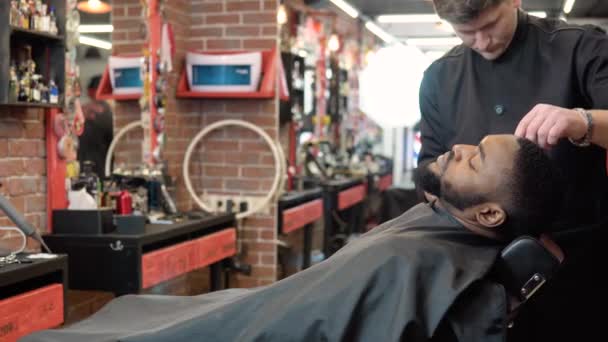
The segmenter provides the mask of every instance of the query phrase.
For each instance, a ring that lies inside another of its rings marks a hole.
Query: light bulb
[[[330,51],[335,52],[336,52],[340,50],[340,42],[339,38],[336,34],[332,34],[328,42],[328,47]]]
[[[284,5],[280,5],[277,14],[277,21],[279,25],[283,25],[283,24],[287,23],[288,20],[287,15],[287,11]]]

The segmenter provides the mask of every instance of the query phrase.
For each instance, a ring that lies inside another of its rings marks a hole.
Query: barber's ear
[[[491,228],[495,228],[501,226],[505,222],[506,218],[506,213],[499,204],[493,203],[488,203],[478,206],[476,213],[476,219],[478,223],[486,227]]]

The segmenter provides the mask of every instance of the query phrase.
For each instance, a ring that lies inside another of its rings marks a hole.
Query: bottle
[[[32,94],[31,98],[31,102],[41,102],[41,94],[40,89],[41,81],[40,83],[41,77],[41,75],[34,75],[32,76],[31,89]]]
[[[54,104],[58,104],[59,102],[59,90],[57,86],[54,81],[55,80],[51,80],[49,84],[49,103]]]
[[[20,26],[25,29],[29,29],[30,17],[30,13],[28,4],[26,0],[22,0],[20,4],[21,16],[21,24]]]
[[[51,6],[50,11],[50,20],[49,27],[50,25],[49,32],[52,34],[58,34],[58,30],[56,17],[55,10],[54,6]]]
[[[18,101],[19,93],[19,81],[17,75],[16,66],[14,62],[12,62],[10,67],[9,76],[10,79],[9,84],[9,102],[14,103]]]
[[[49,89],[42,81],[41,84],[41,90],[40,88],[41,94],[41,102],[44,103],[49,103]]]
[[[40,12],[41,17],[40,22],[41,20],[41,26],[40,30],[45,32],[49,32],[50,30],[50,17],[48,13],[48,6],[45,4],[41,4],[41,14]]]
[[[133,210],[133,203],[131,194],[126,190],[122,190],[118,195],[116,201],[116,214],[121,215],[128,215],[132,214]]]
[[[33,0],[29,0],[28,2],[29,16],[29,29],[33,30],[37,30],[37,20],[38,14],[37,16],[35,1]]]
[[[10,9],[10,17],[9,21],[11,26],[20,26],[19,19],[20,21],[20,15],[18,6],[18,2],[15,0],[11,0]]]

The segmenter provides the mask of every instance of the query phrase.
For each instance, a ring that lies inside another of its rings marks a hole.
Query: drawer
[[[366,189],[365,185],[358,185],[347,190],[341,191],[338,195],[338,209],[343,210],[348,208],[358,203],[363,201],[366,195]]]
[[[323,200],[318,199],[286,210],[282,214],[282,233],[289,233],[303,227],[308,224],[318,220],[323,216]]]
[[[0,301],[0,341],[7,342],[13,342],[22,337],[38,331],[57,327],[64,322],[64,290],[62,284],[53,284]]]
[[[213,234],[212,234],[193,240],[181,243],[161,249],[146,253],[142,257],[142,288],[148,288],[196,269],[202,268],[232,256],[236,254],[236,228],[229,228]]]

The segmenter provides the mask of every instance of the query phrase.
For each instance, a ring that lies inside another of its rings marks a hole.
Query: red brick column
[[[232,127],[212,133],[200,146],[197,153],[199,157],[193,161],[191,172],[192,178],[200,193],[221,194],[240,196],[264,196],[270,189],[274,173],[272,154],[263,141],[252,132],[242,129]],[[189,49],[204,50],[254,50],[271,49],[276,46],[278,37],[276,20],[277,2],[260,0],[244,1],[236,1],[192,0],[190,39],[188,43]],[[240,237],[245,255],[245,261],[253,265],[253,277],[238,276],[234,285],[242,287],[257,286],[274,282],[276,278],[276,260],[277,248],[274,242],[276,238],[276,206],[274,202],[269,211],[244,220]],[[241,119],[260,126],[275,140],[278,135],[278,100],[228,100],[209,99],[205,100],[179,100],[192,106],[190,114],[180,113],[194,125],[191,130],[197,131],[214,122],[225,119]],[[184,134],[185,140],[190,135]]]
[[[169,173],[176,181],[175,195],[179,208],[183,210],[196,209],[185,189],[182,174],[182,163],[185,151],[192,138],[202,129],[211,123],[225,119],[242,119],[260,126],[275,140],[278,134],[278,100],[177,99],[174,92],[187,50],[253,50],[272,49],[277,43],[277,29],[276,22],[277,2],[260,0],[251,1],[215,0],[176,0],[167,3],[167,18],[174,28],[177,55],[175,60],[166,112],[165,124],[167,143],[164,150],[164,156],[169,165]],[[271,152],[261,139],[251,132],[234,127],[213,132],[196,150],[191,167],[191,178],[198,192],[239,196],[264,196],[270,188],[274,172]],[[276,278],[276,247],[274,243],[276,237],[275,204],[269,211],[244,221],[240,236],[246,261],[253,265],[253,277],[238,276],[233,286],[255,286],[273,282]],[[138,0],[127,0],[115,3],[112,18],[115,29],[113,36],[113,53],[138,53],[143,43],[138,32],[141,10]],[[139,162],[141,158],[141,134],[135,133],[126,138],[117,149],[117,161]],[[139,118],[139,109],[136,101],[115,103],[115,130]]]

